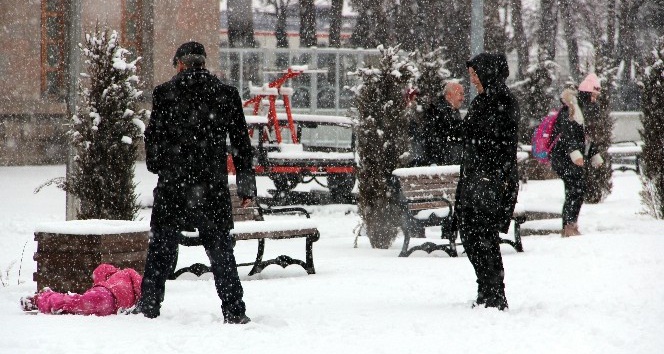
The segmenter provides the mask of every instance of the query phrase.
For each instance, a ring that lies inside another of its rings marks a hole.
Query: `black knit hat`
[[[206,58],[206,54],[204,46],[200,43],[192,41],[183,44],[178,48],[173,58],[173,65],[177,67],[177,61],[181,58],[188,55],[198,55]]]

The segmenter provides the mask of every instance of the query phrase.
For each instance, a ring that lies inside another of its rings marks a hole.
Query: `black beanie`
[[[198,55],[206,57],[205,47],[200,43],[192,41],[183,44],[178,48],[173,58],[173,65],[176,66],[179,59],[187,55]]]

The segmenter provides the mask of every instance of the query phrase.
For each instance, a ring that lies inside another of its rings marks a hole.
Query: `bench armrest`
[[[274,208],[270,207],[264,208],[260,206],[259,205],[259,210],[262,216],[263,215],[270,214],[293,213],[299,213],[304,214],[307,218],[311,218],[309,214],[304,208],[300,207],[294,207]]]

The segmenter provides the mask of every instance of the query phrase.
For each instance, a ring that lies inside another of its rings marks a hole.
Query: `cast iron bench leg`
[[[315,269],[313,259],[313,243],[317,239],[311,236],[307,236],[306,239],[306,263],[305,270],[306,270],[308,274],[315,274]]]
[[[264,252],[265,246],[265,239],[259,239],[258,242],[258,247],[257,256],[253,266],[251,270],[248,275],[250,276],[259,273],[264,269],[265,265],[262,265],[262,260]]]

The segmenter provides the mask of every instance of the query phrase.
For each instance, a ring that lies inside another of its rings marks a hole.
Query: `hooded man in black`
[[[467,62],[472,84],[477,88],[478,94],[472,101],[464,123],[463,151],[459,182],[457,187],[455,209],[456,221],[465,251],[477,274],[478,294],[475,306],[495,307],[502,310],[508,307],[504,289],[504,272],[499,243],[499,232],[507,233],[518,194],[518,181],[516,156],[517,146],[517,130],[520,113],[516,98],[511,93],[505,83],[509,71],[505,54],[481,53]]]
[[[222,312],[226,323],[249,323],[243,299],[243,291],[237,271],[230,232],[233,227],[232,210],[227,173],[227,136],[233,148],[231,152],[236,170],[237,191],[245,207],[256,194],[255,177],[252,165],[252,150],[240,97],[236,88],[224,84],[205,68],[206,53],[202,43],[188,42],[179,47],[173,59],[173,63],[178,72],[171,80],[156,87],[153,94],[153,109],[145,134],[147,169],[160,177],[154,192],[154,202],[151,220],[151,234],[142,286],[142,296],[134,312],[153,318],[159,316],[167,279],[172,272],[177,261],[179,232],[197,230],[209,258],[217,292],[222,302]]]

